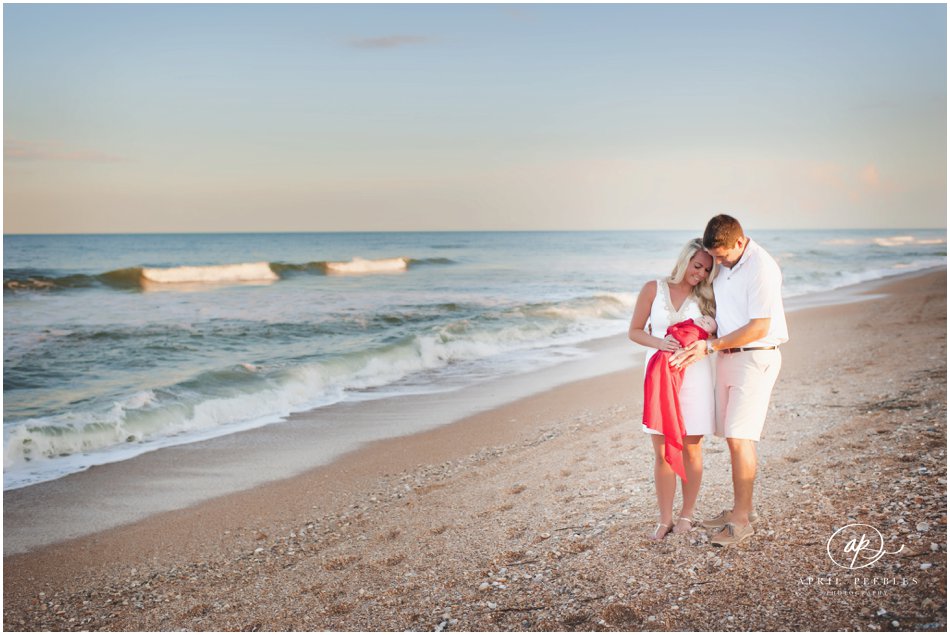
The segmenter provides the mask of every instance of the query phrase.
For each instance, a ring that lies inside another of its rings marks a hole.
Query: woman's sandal
[[[694,527],[697,523],[693,519],[685,516],[680,516],[672,531],[675,534],[679,535],[689,533]],[[683,531],[677,531],[679,525],[679,521],[685,521],[689,523],[689,525],[687,529]]]
[[[653,533],[649,536],[649,540],[656,542],[662,541],[667,535],[671,532],[675,525],[674,523],[665,524],[661,523],[658,523]],[[661,530],[664,532],[661,534]]]

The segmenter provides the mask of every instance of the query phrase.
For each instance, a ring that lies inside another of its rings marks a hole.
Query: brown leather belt
[[[779,346],[768,346],[766,347],[755,347],[733,348],[723,349],[717,352],[724,353],[733,353],[749,351],[768,350],[777,350]]]

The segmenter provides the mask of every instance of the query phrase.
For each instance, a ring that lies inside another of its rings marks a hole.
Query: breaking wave
[[[279,279],[267,262],[229,265],[207,266],[184,266],[164,269],[160,268],[142,268],[141,273],[141,279],[147,283],[171,284],[180,283],[220,283],[273,281]]]
[[[246,283],[270,283],[297,274],[334,275],[358,274],[362,275],[401,272],[415,266],[455,264],[451,259],[443,258],[414,259],[405,257],[376,259],[353,258],[349,261],[317,261],[302,263],[264,262],[200,266],[154,267],[131,267],[118,269],[95,275],[77,274],[58,276],[43,271],[24,269],[4,270],[4,291],[52,291],[106,286],[117,289],[145,290],[182,285],[212,285]]]
[[[58,414],[8,421],[4,427],[4,487],[10,489],[167,446],[208,438],[280,421],[290,414],[342,401],[355,392],[363,398],[383,397],[388,390],[398,393],[403,382],[421,381],[428,386],[427,374],[447,368],[478,364],[496,356],[531,351],[550,351],[552,346],[573,346],[579,342],[621,330],[636,296],[622,293],[573,298],[561,302],[535,303],[469,312],[473,307],[455,307],[466,312],[437,324],[415,325],[397,338],[378,339],[374,345],[332,356],[301,359],[289,365],[237,361],[227,367],[206,371],[172,385],[150,387],[119,400],[71,409]],[[426,314],[445,312],[453,307],[439,304]],[[385,312],[379,316],[389,326],[391,315]],[[79,335],[66,333],[61,337],[74,338]]]
[[[409,259],[405,258],[397,258],[373,260],[369,260],[357,257],[348,262],[328,262],[326,266],[328,273],[335,274],[357,274],[388,273],[405,271],[408,266]]]

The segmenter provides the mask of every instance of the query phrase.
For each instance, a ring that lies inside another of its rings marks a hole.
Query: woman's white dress
[[[711,358],[707,356],[686,368],[679,395],[680,406],[684,421],[687,435],[713,435],[715,418],[714,385],[714,372]],[[667,328],[671,325],[690,318],[697,320],[702,314],[696,299],[691,295],[687,297],[678,311],[674,310],[668,285],[665,279],[656,280],[657,290],[647,325],[650,333],[655,337],[664,338]],[[657,349],[647,349],[645,358],[644,369],[654,353]],[[643,425],[644,432],[662,434]]]

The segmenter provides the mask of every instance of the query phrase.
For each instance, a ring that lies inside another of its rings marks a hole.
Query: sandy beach
[[[760,515],[753,540],[727,549],[712,547],[701,529],[654,544],[644,538],[656,522],[649,440],[639,429],[642,375],[638,364],[538,392],[499,387],[491,409],[424,432],[371,442],[322,467],[260,485],[254,475],[264,471],[274,479],[304,463],[307,445],[285,460],[268,429],[217,439],[216,444],[257,447],[254,456],[273,465],[197,465],[186,445],[82,473],[84,497],[63,513],[55,502],[76,493],[66,483],[4,495],[4,554],[4,630],[372,630],[624,630],[946,630],[946,404],[946,269],[863,285],[852,303],[802,308],[788,314],[790,334],[762,443],[755,501]],[[879,531],[886,555],[862,570],[842,567],[829,557],[829,540],[837,529],[859,523]],[[698,507],[709,518],[731,503],[728,454],[723,439],[711,438],[705,442],[705,477]],[[117,527],[110,496],[145,497],[165,479],[168,499],[143,508],[142,517]],[[317,423],[309,413],[285,423],[282,443],[293,447]],[[182,492],[190,472],[203,483],[224,483],[199,492]],[[603,355],[630,355],[634,346],[617,337]],[[73,522],[95,532],[73,538],[61,531]],[[136,478],[118,483],[115,477],[132,469]],[[375,417],[397,416],[379,407]]]

